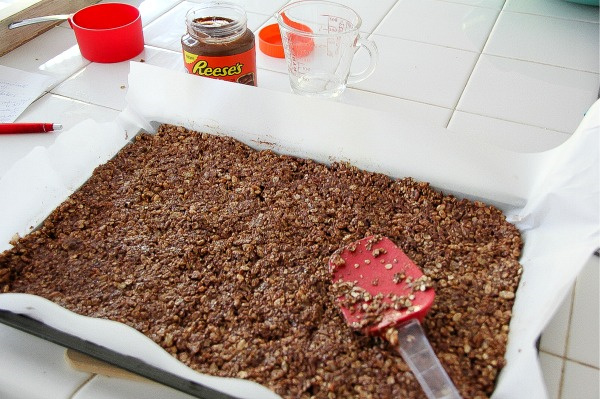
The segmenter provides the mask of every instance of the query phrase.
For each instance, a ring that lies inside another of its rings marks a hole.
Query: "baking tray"
[[[230,136],[258,149],[268,149],[325,163],[337,161],[348,162],[362,169],[399,177],[411,176],[447,193],[471,199],[479,199],[498,206],[521,231],[525,242],[521,259],[524,269],[513,308],[505,366],[498,379],[493,398],[515,399],[547,396],[537,353],[536,342],[600,240],[599,203],[599,166],[597,150],[600,104],[596,102],[571,138],[562,145],[545,153],[525,154],[504,150],[445,129],[419,126],[392,114],[209,79],[203,79],[141,63],[131,63],[127,99],[128,106],[115,123],[103,124],[87,121],[61,134],[61,141],[47,149],[36,149],[0,179],[0,192],[8,194],[0,198],[0,250],[5,249],[14,232],[25,235],[87,179],[96,166],[108,160],[140,130],[154,132],[158,123],[170,123],[205,132]],[[132,356],[164,371],[215,388],[224,384],[188,369],[175,359],[168,365],[157,361],[153,356],[168,355],[162,348],[138,352],[128,347],[119,347],[101,336],[94,342],[126,356]],[[72,326],[61,324],[57,305],[48,305],[53,317],[49,318],[26,309],[28,299],[13,301],[2,294],[0,298],[0,308],[32,317],[62,331]],[[241,385],[238,391],[227,393],[243,397],[263,398],[271,392]],[[71,335],[85,337],[81,330],[71,330]],[[266,118],[265,110],[278,109]]]
[[[212,376],[201,374],[186,366],[148,337],[128,325],[107,319],[84,316],[68,310],[47,299],[35,295],[19,293],[6,293],[0,295],[0,323],[8,325],[24,332],[76,351],[100,361],[198,398],[278,399],[280,397],[267,388],[248,380]]]
[[[135,357],[123,354],[47,325],[30,317],[4,310],[0,310],[0,323],[59,345],[66,348],[75,350],[91,357],[171,388],[201,399],[239,399],[239,397],[226,394],[194,381],[189,380],[149,364]]]

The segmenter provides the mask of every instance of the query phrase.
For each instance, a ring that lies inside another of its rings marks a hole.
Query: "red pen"
[[[49,132],[62,129],[62,124],[44,123],[0,123],[0,134],[9,134],[32,133],[42,133]]]

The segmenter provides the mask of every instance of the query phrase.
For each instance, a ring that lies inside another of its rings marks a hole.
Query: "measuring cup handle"
[[[52,15],[50,16],[37,17],[13,22],[8,25],[8,29],[13,29],[34,24],[46,22],[63,20],[67,20],[71,15]]]
[[[359,36],[357,40],[357,45],[366,49],[369,54],[370,59],[370,63],[368,67],[364,70],[358,73],[349,75],[347,83],[352,84],[357,83],[365,79],[370,76],[373,72],[376,66],[378,59],[378,51],[377,47],[373,41],[363,38]]]

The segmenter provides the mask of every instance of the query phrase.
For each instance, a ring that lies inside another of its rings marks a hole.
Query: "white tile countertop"
[[[347,90],[336,101],[391,112],[425,125],[447,128],[447,133],[458,132],[519,152],[540,152],[560,145],[574,132],[588,109],[598,98],[600,88],[598,7],[580,5],[562,0],[378,0],[370,2],[358,0],[337,0],[357,10],[363,19],[362,33],[375,41],[379,50],[379,62],[372,76]],[[18,121],[62,123],[66,130],[83,120],[112,121],[124,108],[130,62],[103,64],[91,63],[80,55],[72,29],[65,22],[0,58],[1,65],[46,75],[51,78],[45,93],[22,113]],[[189,397],[154,383],[124,380],[79,372],[69,368],[63,359],[64,349],[0,324],[0,398],[35,398],[80,399],[146,397],[184,398]],[[540,341],[540,355],[550,399],[584,399],[599,398],[599,257],[592,256]],[[142,12],[145,40],[145,51],[133,60],[184,72],[180,39],[185,30],[184,14],[194,5],[194,0],[130,0],[125,2],[138,6]],[[0,179],[16,161],[38,146],[48,147],[61,135],[60,131],[48,134],[0,136]],[[272,90],[290,92],[285,61],[257,52],[258,86]],[[287,1],[236,0],[247,9],[249,27],[256,32],[266,24],[275,22],[272,16]],[[358,69],[364,61],[359,51],[355,65]]]

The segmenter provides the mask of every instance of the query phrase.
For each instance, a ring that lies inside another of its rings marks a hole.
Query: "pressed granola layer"
[[[327,266],[329,256],[339,247],[372,234],[388,235],[431,279],[437,298],[423,326],[443,365],[465,398],[485,398],[491,394],[497,374],[503,365],[510,316],[521,269],[518,260],[522,243],[519,233],[495,207],[438,193],[427,184],[409,178],[397,180],[342,164],[327,166],[308,160],[252,149],[233,139],[188,131],[180,127],[163,126],[156,135],[142,134],[105,165],[98,167],[91,178],[47,218],[43,225],[0,256],[0,289],[6,292],[25,292],[43,296],[77,313],[120,321],[141,331],[187,365],[203,373],[255,380],[287,398],[337,398],[360,397],[387,398],[421,398],[425,395],[401,358],[383,339],[361,336],[346,325],[337,305]]]

